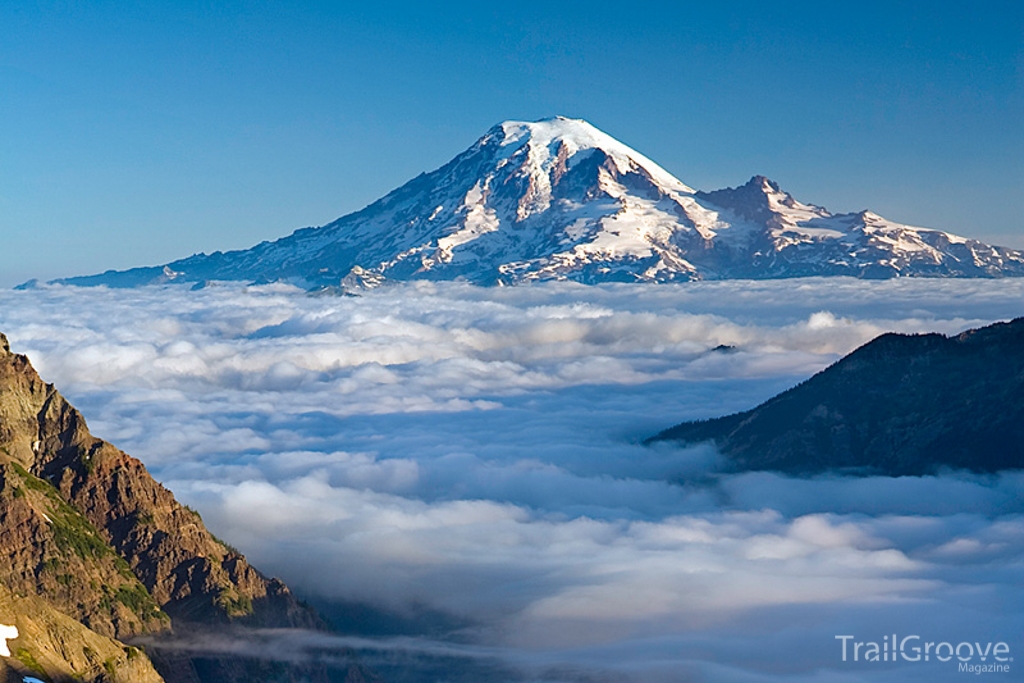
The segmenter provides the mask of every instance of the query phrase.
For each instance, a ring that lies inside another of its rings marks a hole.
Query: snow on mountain
[[[265,242],[247,250],[201,254],[160,266],[62,280],[69,284],[127,286],[169,281],[198,282],[210,280],[288,281],[312,288],[331,286],[372,286],[386,279],[463,279],[482,285],[513,284],[537,280],[565,279],[583,282],[632,281],[662,282],[699,279],[796,277],[810,275],[992,277],[1024,274],[1024,253],[944,233],[890,222],[871,212],[833,215],[823,208],[799,202],[768,179],[757,175],[744,186],[710,192],[695,191],[647,158],[584,121],[560,117],[534,122],[507,121],[494,127],[467,150],[437,170],[419,176],[367,207],[319,228],[304,228],[273,242]]]

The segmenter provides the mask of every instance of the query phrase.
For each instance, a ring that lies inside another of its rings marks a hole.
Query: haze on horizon
[[[395,2],[371,6],[268,3],[252,6],[181,3],[131,8],[48,3],[0,8],[0,122],[5,137],[0,156],[0,285],[165,262],[197,252],[243,248],[355,211],[420,173],[442,165],[501,119],[533,120],[558,114],[584,118],[651,158],[691,186],[708,190],[741,184],[754,174],[768,175],[792,193],[840,212],[870,208],[893,220],[944,230],[1007,246],[1024,247],[1024,88],[1024,9],[1016,2],[987,3],[983,9],[922,3],[893,7],[878,2],[831,9],[803,5],[639,3],[626,12],[608,3],[490,5],[447,3],[440,9]]]

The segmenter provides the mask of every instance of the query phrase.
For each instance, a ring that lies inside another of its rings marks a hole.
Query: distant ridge
[[[863,474],[922,475],[948,468],[987,472],[1024,468],[1024,317],[951,336],[884,334],[799,385],[746,412],[704,421],[683,423],[664,431],[647,441],[714,442],[735,470],[772,470],[801,475],[840,470]]]
[[[440,168],[417,177],[367,207],[319,228],[306,228],[246,250],[199,254],[163,265],[57,280],[64,284],[126,287],[173,282],[200,283],[209,280],[286,281],[311,289],[342,286],[343,281],[378,284],[389,279],[464,280],[481,285],[515,284],[541,280],[571,280],[581,282],[665,282],[703,279],[774,278],[841,275],[868,278],[904,276],[995,277],[1024,275],[1024,253],[941,232],[890,222],[869,211],[835,215],[820,207],[799,202],[769,179],[757,175],[740,187],[710,192],[695,191],[647,158],[584,121],[559,117],[533,122],[507,121],[492,128],[471,147]]]

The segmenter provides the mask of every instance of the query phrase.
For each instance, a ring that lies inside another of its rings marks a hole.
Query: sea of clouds
[[[363,602],[391,613],[447,614],[454,631],[392,638],[335,638],[339,648],[486,659],[524,681],[931,681],[957,678],[957,663],[842,663],[838,634],[876,642],[893,633],[938,641],[1005,641],[1018,652],[1024,605],[1024,476],[951,473],[936,477],[792,479],[769,473],[721,474],[713,447],[644,447],[641,440],[677,422],[744,410],[811,375],[884,331],[951,333],[1024,314],[1024,280],[894,280],[877,282],[837,279],[584,287],[570,283],[487,289],[455,283],[416,283],[384,287],[359,296],[311,295],[287,286],[214,285],[195,291],[176,286],[121,290],[56,287],[0,292],[0,330],[84,413],[93,432],[143,460],[153,474],[258,566],[321,603]]]

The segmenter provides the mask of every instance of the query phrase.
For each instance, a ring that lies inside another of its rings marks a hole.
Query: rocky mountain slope
[[[669,282],[700,279],[797,277],[809,275],[987,277],[1024,275],[1024,253],[941,232],[897,224],[868,211],[834,215],[820,207],[800,202],[760,175],[741,187],[710,192],[696,192],[650,160],[582,120],[557,118],[534,122],[507,121],[492,128],[470,148],[439,169],[419,176],[366,208],[319,228],[308,228],[246,250],[197,255],[165,265],[61,280],[68,284],[126,287],[155,283],[217,280],[288,281],[308,288],[373,285],[385,279],[464,279],[481,285],[512,284],[540,280]]]
[[[801,384],[748,411],[711,420],[679,424],[653,437],[650,441],[702,442],[712,440],[737,470],[774,470],[799,475],[838,470],[867,474],[908,475],[930,474],[943,467],[985,472],[1024,468],[1024,317],[952,336],[883,334]]]
[[[111,683],[160,683],[164,681],[143,651],[100,634],[59,610],[48,599],[29,593],[14,593],[0,581],[0,624],[16,626],[19,638],[9,641],[11,657],[0,657],[0,683],[21,683],[27,677],[58,682],[85,681],[103,681]]]
[[[133,681],[160,680],[143,652],[117,642],[145,634],[158,651],[162,639],[203,629],[237,626],[320,629],[323,623],[315,612],[299,603],[281,581],[260,575],[238,552],[212,536],[196,512],[182,505],[148,474],[142,463],[89,433],[83,417],[52,386],[42,381],[25,357],[11,352],[6,338],[0,335],[0,551],[8,561],[0,567],[0,623],[17,625],[21,634],[12,644],[13,657],[0,660],[0,675],[8,671],[35,671],[51,680],[90,680]],[[167,681],[251,680],[254,665],[213,659],[203,663],[205,669],[217,672],[215,678],[200,675],[186,653],[176,652],[157,658]],[[314,669],[286,672],[281,680],[329,680],[326,673]]]

